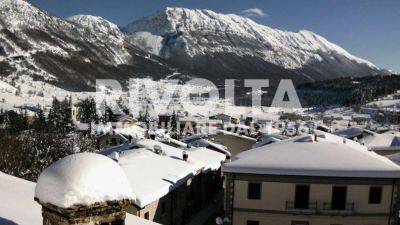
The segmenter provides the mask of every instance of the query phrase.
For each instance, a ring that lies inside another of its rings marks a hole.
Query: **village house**
[[[119,163],[126,174],[137,199],[128,207],[127,212],[138,217],[157,222],[166,225],[178,225],[187,223],[196,212],[209,203],[214,200],[218,193],[222,193],[222,186],[221,163],[225,161],[226,155],[206,148],[197,148],[179,149],[154,140],[147,139],[143,139],[131,145],[114,148],[101,152],[115,159]]]
[[[164,124],[166,125],[172,121],[172,116],[174,116],[170,113],[166,112],[167,113],[160,113],[158,116],[158,120],[160,127],[163,123]]]
[[[104,149],[108,148],[132,143],[136,141],[145,137],[145,129],[139,126],[134,124],[121,126],[117,127],[113,127],[111,123],[105,124],[97,124],[91,123],[92,130],[92,134],[97,137],[97,149]]]
[[[386,158],[378,155],[356,142],[339,137],[331,134],[318,131],[316,135],[304,135],[254,149],[238,154],[232,161],[223,165],[223,171],[225,178],[225,212],[234,225],[267,225],[271,224],[288,225],[330,225],[334,224],[349,225],[359,225],[372,224],[377,225],[398,224],[399,212],[398,204],[399,198],[398,192],[400,183],[400,167]]]
[[[398,153],[400,152],[400,137],[389,133],[385,133],[381,134],[365,129],[355,127],[339,130],[333,133],[342,137],[357,141],[361,144],[367,146],[368,150],[373,151],[381,155],[388,155]]]
[[[199,139],[204,139],[220,145],[218,146],[225,146],[230,153],[232,157],[241,152],[251,149],[253,145],[258,141],[254,138],[224,130],[215,130],[208,133],[203,133],[186,137],[183,141],[189,144],[194,142]],[[205,147],[207,146],[202,146]]]
[[[136,124],[138,121],[138,120],[130,115],[122,114],[118,114],[113,116],[111,121],[114,128],[117,127],[132,125]]]
[[[218,113],[220,114],[216,114],[209,117],[210,119],[215,120],[219,120],[223,122],[221,123],[227,124],[232,123],[237,124],[239,122],[239,118],[235,117],[234,116],[223,113]]]

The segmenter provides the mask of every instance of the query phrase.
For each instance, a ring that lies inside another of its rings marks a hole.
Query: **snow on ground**
[[[87,205],[99,202],[114,200],[130,199],[134,201],[135,197],[133,194],[128,181],[123,170],[114,161],[107,157],[98,154],[90,153],[81,153],[68,156],[56,162],[43,171],[39,177],[35,192],[35,196],[43,203],[50,203],[60,207],[67,208],[76,205]]]
[[[391,99],[389,100],[380,100],[371,102],[366,105],[372,107],[385,108],[400,108],[400,99]]]
[[[93,97],[97,94],[94,92],[70,92],[57,87],[42,81],[33,81],[30,77],[26,76],[21,76],[14,86],[12,86],[10,81],[0,81],[0,109],[9,110],[15,110],[17,111],[22,108],[28,109],[34,107],[41,106],[45,111],[49,109],[51,105],[54,98],[56,98],[61,101],[67,98],[72,94],[74,100],[77,101],[85,99],[91,96]],[[16,92],[19,88],[20,94],[16,95]]]
[[[0,81],[0,109],[19,111],[22,108],[28,110],[39,105],[44,109],[45,113],[50,109],[53,99],[56,98],[61,101],[72,96],[73,101],[76,103],[89,97],[96,98],[96,92],[70,92],[41,81],[34,81],[27,76],[21,76],[17,81],[14,87],[10,85],[11,81]],[[189,115],[198,115],[207,116],[214,115],[218,113],[223,113],[226,106],[226,113],[236,118],[251,116],[256,120],[263,121],[272,120],[278,120],[281,112],[285,110],[281,108],[265,107],[255,107],[253,110],[251,107],[230,105],[223,100],[216,99],[211,101],[205,106],[200,104],[186,105],[185,109],[180,103],[182,99],[177,97],[170,99],[158,99],[153,101],[151,113],[154,112],[153,117],[157,117],[159,113],[185,112]],[[150,93],[157,92],[161,95],[172,96],[177,88],[166,80],[158,81],[154,81],[150,79],[134,79],[135,82],[141,84],[135,88],[150,90],[154,90]],[[128,102],[127,92],[110,91],[110,99],[118,100],[120,96],[126,101],[127,106],[134,106],[133,109],[142,109],[145,107],[139,102],[150,95],[146,92],[139,95],[139,99],[134,99],[130,102]],[[293,109],[292,111],[300,113],[305,109]],[[202,89],[196,86],[183,88],[186,90],[193,88]],[[16,96],[15,91],[20,88],[20,94]],[[215,107],[210,108],[207,105],[214,105]],[[146,88],[140,87],[140,85],[145,85]],[[210,89],[205,87],[204,91]]]

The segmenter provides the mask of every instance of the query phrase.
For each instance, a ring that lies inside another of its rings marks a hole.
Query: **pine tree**
[[[43,110],[38,106],[35,114],[34,121],[32,125],[32,128],[37,131],[44,131],[46,128],[46,119]]]
[[[87,98],[79,103],[78,106],[79,107],[78,112],[78,120],[83,123],[99,122],[99,120],[98,116],[96,112],[96,107],[95,100],[92,98]]]
[[[49,113],[48,120],[48,124],[53,131],[58,132],[64,133],[68,132],[71,128],[71,113],[70,115],[71,110],[69,101],[66,99],[61,102],[56,98],[54,98],[53,101],[52,106]]]

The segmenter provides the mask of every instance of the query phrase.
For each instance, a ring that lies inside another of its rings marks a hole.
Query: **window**
[[[295,196],[295,203],[294,205],[296,209],[307,209],[309,208],[309,204],[310,186],[308,185],[296,185]]]
[[[144,218],[148,220],[149,220],[149,212],[147,212],[144,214]]]
[[[261,184],[259,183],[248,183],[248,199],[258,200],[261,199]]]
[[[166,212],[166,204],[167,203],[163,202],[161,204],[161,214],[165,214]]]
[[[370,187],[369,196],[369,204],[380,204],[382,199],[382,187]]]
[[[346,209],[346,202],[347,188],[342,186],[334,186],[332,192],[332,196],[331,209],[338,210],[342,210]]]
[[[259,225],[259,221],[249,220],[247,220],[247,225]]]

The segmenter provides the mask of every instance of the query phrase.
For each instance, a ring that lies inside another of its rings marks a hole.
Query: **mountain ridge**
[[[371,63],[352,55],[342,48],[328,41],[323,37],[309,31],[291,32],[283,31],[258,24],[250,19],[232,14],[220,14],[210,10],[175,8],[167,8],[147,17],[137,20],[122,28],[101,17],[88,15],[78,15],[63,19],[46,12],[24,0],[0,0],[0,71],[2,79],[9,82],[28,77],[33,80],[38,80],[77,90],[93,88],[95,80],[101,78],[116,79],[125,83],[129,78],[148,77],[159,79],[168,77],[172,74],[181,74],[185,76],[206,78],[218,83],[225,79],[264,78],[277,79],[288,78],[300,83],[317,80],[332,79],[343,76],[364,76],[378,74],[380,69]]]
[[[197,62],[199,57],[216,54],[227,53],[240,57],[254,57],[283,68],[300,75],[312,69],[314,74],[309,74],[318,81],[318,68],[312,68],[320,62],[324,66],[337,67],[336,71],[330,70],[333,79],[342,76],[354,76],[378,74],[380,69],[370,62],[352,55],[339,46],[330,42],[325,38],[310,31],[302,30],[296,33],[272,28],[259,24],[248,18],[232,14],[222,14],[203,9],[171,8],[166,8],[146,17],[137,20],[122,28],[123,32],[132,37],[133,42],[138,39],[137,34],[145,34],[141,40],[141,46],[151,49],[153,43],[142,45],[147,37],[163,37],[157,45],[161,45],[158,56],[180,64],[192,64],[191,60],[182,61],[177,58],[182,57],[195,58]]]

